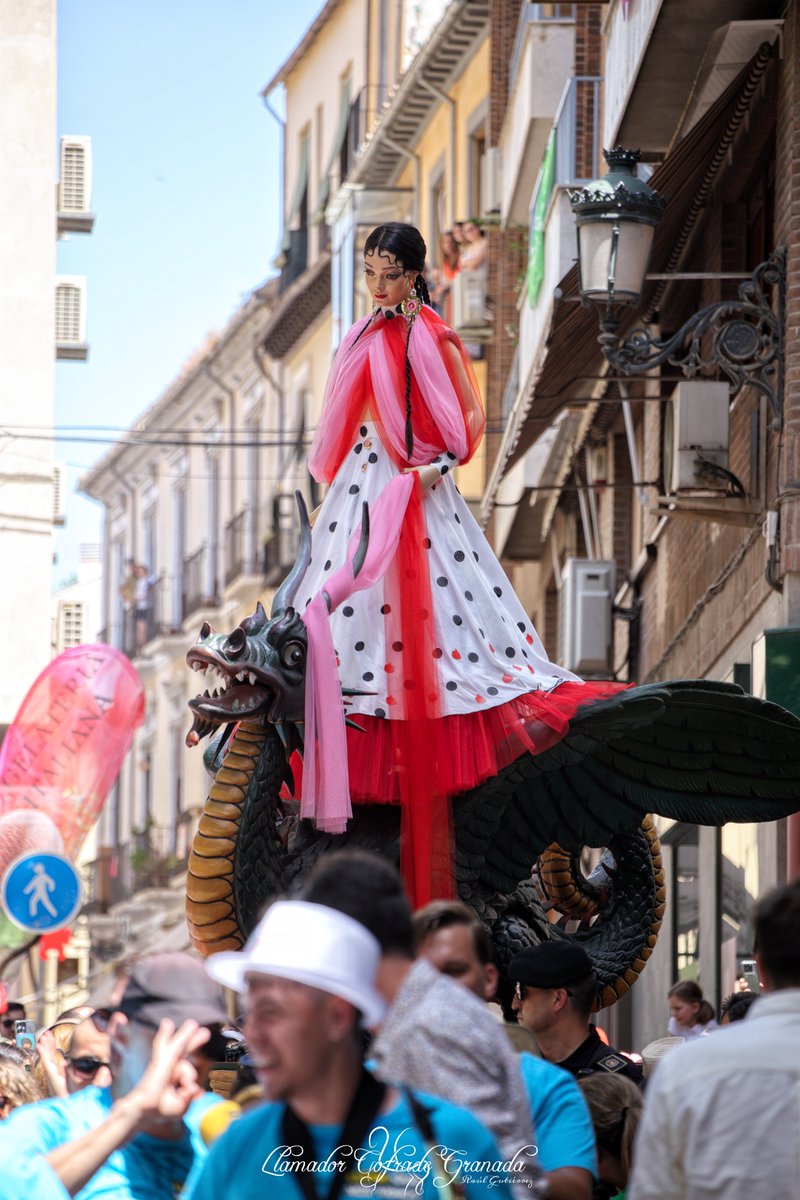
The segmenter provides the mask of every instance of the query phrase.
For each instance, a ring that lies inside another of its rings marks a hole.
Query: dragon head
[[[195,718],[185,742],[192,747],[218,727],[243,720],[270,723],[280,727],[304,721],[306,668],[308,645],[306,624],[292,606],[297,590],[310,562],[312,545],[310,521],[302,494],[296,492],[301,531],[297,558],[289,574],[275,594],[269,619],[259,601],[254,612],[229,634],[218,634],[207,621],[203,623],[197,641],[187,655],[187,665],[193,670],[203,673],[210,685],[188,702]],[[359,572],[366,556],[369,536],[369,513],[365,503],[363,510],[361,540],[354,556],[354,574]],[[344,697],[360,694],[350,689],[343,689]],[[323,592],[326,603],[330,606],[328,594]]]

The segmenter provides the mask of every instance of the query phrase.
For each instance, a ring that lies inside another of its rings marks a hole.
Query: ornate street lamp
[[[620,148],[603,152],[610,171],[584,187],[569,190],[570,203],[576,215],[578,245],[579,285],[582,303],[598,308],[601,332],[598,339],[607,362],[621,375],[637,375],[666,363],[679,367],[688,378],[720,368],[728,377],[732,395],[747,383],[766,397],[773,413],[773,428],[781,429],[784,350],[785,249],[779,248],[740,285],[738,299],[718,302],[697,312],[673,335],[663,340],[652,337],[646,328],[637,328],[619,341],[620,307],[639,303],[644,284],[654,233],[667,201],[634,174],[640,152]],[[775,310],[770,298],[775,289]]]

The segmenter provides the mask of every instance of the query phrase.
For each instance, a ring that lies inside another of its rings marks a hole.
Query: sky
[[[56,425],[63,438],[113,438],[161,395],[209,333],[223,327],[249,293],[271,274],[279,243],[281,190],[280,129],[259,95],[323,6],[319,0],[83,0],[58,0],[58,135],[91,135],[93,156],[92,209],[97,215],[92,235],[72,234],[58,244],[58,272],[87,276],[89,360],[56,364]],[[81,474],[108,449],[109,442],[59,441],[55,456],[67,464],[69,488],[66,525],[56,539],[55,585],[76,573],[80,542],[101,541],[101,507],[73,491]]]

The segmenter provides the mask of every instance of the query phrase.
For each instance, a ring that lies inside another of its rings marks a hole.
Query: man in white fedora
[[[489,1194],[503,1198],[514,1166],[503,1172],[494,1138],[470,1114],[444,1102],[398,1090],[378,1081],[363,1065],[363,1030],[381,1022],[386,1006],[373,985],[381,955],[377,940],[360,924],[339,911],[304,901],[278,901],[272,905],[242,951],[221,953],[208,959],[207,969],[212,978],[245,994],[245,1033],[267,1104],[238,1119],[213,1146],[191,1200],[315,1200],[338,1200],[340,1194],[385,1198],[414,1195],[433,1200],[448,1191],[477,1200]]]

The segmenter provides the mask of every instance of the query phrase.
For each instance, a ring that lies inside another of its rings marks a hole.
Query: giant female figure
[[[528,750],[540,751],[562,734],[577,705],[617,689],[615,685],[588,685],[552,662],[455,484],[453,470],[473,457],[484,428],[484,415],[471,361],[457,336],[429,306],[424,274],[426,247],[414,226],[394,222],[376,227],[364,243],[364,278],[375,308],[347,332],[333,364],[308,463],[313,476],[330,486],[315,522],[311,563],[296,595],[303,610],[341,565],[366,500],[371,507],[398,473],[414,473],[415,481],[406,504],[390,517],[400,523],[397,549],[383,578],[339,607],[330,617],[341,684],[364,692],[352,700],[352,714],[364,732],[348,730],[349,783],[353,801],[402,805],[404,873],[417,898],[447,893],[449,875],[448,797],[474,787]]]

